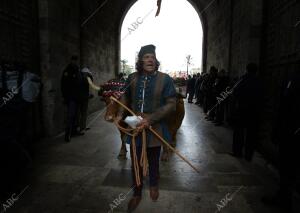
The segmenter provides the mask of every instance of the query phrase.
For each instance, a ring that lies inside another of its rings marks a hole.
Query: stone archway
[[[82,65],[88,65],[94,73],[95,81],[99,84],[114,77],[119,71],[120,49],[120,32],[123,20],[130,7],[137,1],[135,0],[128,0],[124,1],[112,0],[103,0],[100,2],[96,0],[86,1],[81,0],[73,1],[69,0],[63,1],[55,0],[50,2],[49,0],[44,0],[39,3],[40,41],[41,72],[44,77],[45,90],[43,95],[44,99],[42,105],[44,121],[44,129],[47,135],[55,135],[63,129],[63,108],[59,82],[62,70],[67,64],[71,54],[75,54],[80,55]],[[257,5],[257,1],[243,1],[243,2],[232,0],[228,1],[214,0],[188,0],[198,13],[203,27],[203,60],[202,65],[204,70],[213,65],[221,69],[231,70],[238,70],[230,74],[235,75],[239,74],[237,71],[241,69],[245,62],[251,59],[258,60],[260,53],[260,36],[259,32],[261,21],[259,15],[261,11]],[[90,102],[90,112],[97,111],[103,107],[98,99],[95,99]],[[103,3],[105,1],[105,5],[81,28],[81,23],[94,12],[97,7]]]

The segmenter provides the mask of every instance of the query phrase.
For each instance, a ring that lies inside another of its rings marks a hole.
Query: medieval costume
[[[126,90],[121,100],[136,113],[147,119],[147,120],[154,130],[160,134],[166,141],[170,141],[171,136],[165,122],[165,118],[176,109],[176,90],[172,78],[168,75],[157,71],[159,64],[155,57],[156,66],[154,70],[149,72],[139,68],[138,63],[148,63],[142,60],[143,56],[150,53],[155,55],[155,46],[151,45],[148,45],[141,48],[139,55],[139,62],[137,62],[137,70],[139,71],[129,75],[125,86]],[[150,184],[150,195],[153,200],[157,200],[158,196],[159,159],[161,148],[161,144],[158,138],[152,134],[149,130],[146,129],[147,157],[148,157]],[[134,192],[134,197],[129,204],[128,210],[134,210],[141,199],[142,185],[137,187],[134,167],[132,167]],[[140,133],[136,139],[136,154],[138,159],[141,159],[142,143],[142,138]],[[139,169],[140,177],[142,177],[142,169],[139,164]],[[131,144],[131,138],[128,138],[127,142]],[[131,157],[133,154],[133,150],[131,145]],[[124,117],[123,110],[119,113]],[[135,201],[134,198],[138,198]]]

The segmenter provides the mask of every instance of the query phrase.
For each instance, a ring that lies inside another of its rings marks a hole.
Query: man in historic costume
[[[159,160],[161,149],[161,144],[158,138],[150,132],[147,128],[151,127],[161,135],[165,140],[170,141],[170,134],[165,122],[165,119],[168,115],[176,110],[176,90],[172,78],[168,75],[158,71],[159,63],[156,57],[154,45],[142,46],[138,55],[138,60],[136,64],[137,71],[129,76],[126,83],[126,91],[120,100],[124,103],[137,114],[142,116],[143,118],[137,126],[138,131],[146,130],[147,156],[148,157],[150,186],[150,196],[154,202],[157,200],[159,195],[158,187],[159,169]],[[142,190],[142,183],[139,187],[136,180],[134,165],[132,167],[132,172],[134,191],[134,195],[128,205],[128,211],[131,212],[136,208],[141,200]],[[139,134],[136,139],[136,153],[138,161],[140,161],[142,150],[142,134]],[[125,116],[124,109],[121,109],[117,119],[119,120]],[[140,177],[142,177],[142,168],[138,163]],[[131,160],[133,155],[132,143],[131,146]],[[128,142],[131,142],[132,138],[128,138]],[[134,163],[132,159],[132,165]]]

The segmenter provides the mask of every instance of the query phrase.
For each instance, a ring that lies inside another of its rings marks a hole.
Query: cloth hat
[[[154,45],[150,44],[151,45],[147,45],[142,47],[141,48],[138,55],[139,59],[140,59],[146,54],[152,53],[152,54],[156,55],[155,51],[156,47]]]
[[[89,68],[85,67],[80,71],[84,73],[90,73],[88,74],[93,75]]]

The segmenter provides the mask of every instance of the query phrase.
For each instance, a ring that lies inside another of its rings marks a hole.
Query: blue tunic
[[[129,76],[126,83],[126,90],[125,94],[130,106],[135,113],[142,112],[146,114],[150,114],[154,112],[166,104],[166,99],[172,97],[176,97],[176,92],[172,78],[168,75],[160,72],[153,72],[155,73],[146,75],[142,74],[134,73]],[[164,120],[162,120],[153,126],[155,130],[157,130],[166,141],[170,142],[171,136],[167,127]],[[151,132],[147,130],[147,139],[148,147],[153,147],[158,146],[161,144],[153,141],[158,139]],[[136,138],[137,146],[141,145],[141,134]],[[131,143],[131,137],[128,137],[127,143]],[[143,97],[143,91],[145,85],[144,100]]]

